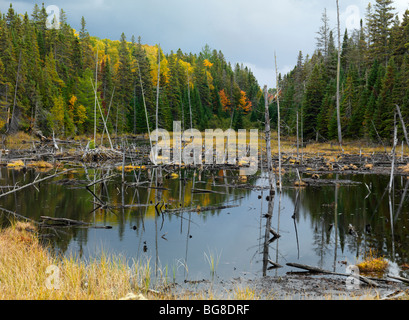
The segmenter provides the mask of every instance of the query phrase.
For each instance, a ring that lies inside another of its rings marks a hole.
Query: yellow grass
[[[37,139],[24,132],[17,132],[17,133],[9,135],[7,137],[5,141],[5,144],[8,149],[29,148],[32,146],[32,142],[36,141]]]
[[[192,292],[191,290],[181,291],[176,295],[170,291],[156,290],[150,290],[150,267],[149,262],[142,264],[137,262],[131,267],[121,256],[109,256],[103,253],[100,258],[84,262],[72,257],[68,258],[64,257],[57,258],[50,254],[48,248],[40,244],[36,235],[35,227],[30,223],[17,222],[7,229],[0,230],[0,300],[124,300],[142,300],[146,299],[157,300],[215,300],[220,299],[243,300],[258,300],[265,295],[251,287],[238,287],[229,292],[221,293],[216,293],[211,290]],[[267,299],[274,299],[274,292],[269,292]],[[355,299],[348,294],[345,299]],[[325,298],[329,300],[337,297],[329,296]],[[399,299],[406,299],[409,297],[405,296]],[[287,297],[291,300],[291,294]],[[362,299],[358,295],[357,299]]]
[[[389,263],[389,262],[382,257],[377,257],[375,252],[371,249],[366,255],[363,262],[359,263],[357,266],[359,269],[361,273],[369,273],[382,274],[387,270]]]
[[[138,166],[132,165],[128,165],[124,167],[124,171],[127,172],[129,172],[135,170],[145,170],[146,168],[146,166]],[[122,171],[123,166],[119,166],[115,168],[119,171]]]
[[[18,161],[11,162],[7,164],[7,167],[10,168],[20,168],[25,166],[24,162],[20,160],[16,160]]]
[[[44,169],[49,168],[53,168],[53,165],[45,161],[37,161],[33,162],[29,162],[31,163],[27,164],[27,167],[38,168],[42,168]]]
[[[399,167],[399,168],[403,173],[408,174],[409,174],[409,164],[407,164],[407,165]]]
[[[58,259],[50,255],[46,248],[41,245],[37,239],[34,228],[31,224],[18,222],[11,227],[0,231],[0,300],[50,300],[108,300],[124,298],[128,293],[143,294],[148,297],[146,283],[148,268],[137,263],[134,268],[130,268],[124,259],[120,257],[111,257],[103,254],[99,259],[95,259],[86,263],[73,258],[64,258]]]

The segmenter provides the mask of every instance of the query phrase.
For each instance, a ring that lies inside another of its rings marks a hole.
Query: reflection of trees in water
[[[88,222],[98,225],[104,225],[117,226],[119,240],[122,239],[127,228],[135,229],[137,236],[141,237],[145,232],[144,223],[146,219],[157,219],[155,205],[162,200],[167,209],[192,208],[205,207],[211,205],[221,205],[233,199],[240,198],[236,203],[240,206],[250,194],[250,190],[231,187],[235,182],[238,173],[229,170],[215,171],[187,170],[177,170],[178,177],[173,180],[166,170],[162,172],[162,178],[156,181],[154,169],[138,172],[136,176],[132,171],[126,174],[127,185],[121,184],[121,177],[107,181],[103,181],[91,187],[93,193],[100,199],[96,199],[84,188],[87,184],[113,174],[115,169],[106,169],[86,168],[57,178],[50,182],[39,185],[37,190],[33,188],[28,188],[12,195],[0,199],[1,206],[37,221],[44,215]],[[64,228],[57,231],[58,235],[47,238],[49,243],[57,251],[61,253],[66,252],[72,239],[75,239],[80,249],[87,244],[90,229],[84,228]],[[33,170],[22,171],[10,170],[3,168],[1,174],[3,186],[23,185],[34,180],[38,174]],[[181,226],[190,219],[185,213],[174,214],[163,214],[164,221],[160,218],[159,225],[180,219]],[[220,210],[197,212],[204,221],[210,216],[218,215]],[[194,182],[196,187],[205,190],[214,190],[221,193],[192,193]],[[118,208],[109,210],[105,209],[98,209],[99,200]],[[137,178],[139,182],[147,182],[135,187],[133,184]],[[3,214],[0,223],[6,224],[8,220]],[[49,230],[44,233],[54,233]]]
[[[311,221],[311,227],[314,232],[314,241],[315,251],[320,258],[320,264],[328,257],[334,254],[333,250],[335,243],[335,225],[338,225],[337,237],[340,253],[348,252],[357,257],[361,256],[370,249],[390,259],[399,263],[408,263],[408,250],[404,244],[409,239],[409,221],[408,217],[409,208],[408,201],[402,201],[407,185],[406,178],[396,177],[394,194],[392,198],[393,220],[392,224],[387,190],[389,177],[373,175],[358,175],[356,176],[339,176],[339,179],[348,179],[362,183],[357,185],[347,185],[339,184],[338,191],[337,221],[335,221],[334,212],[335,186],[327,186],[309,187],[301,190],[301,207],[302,217]],[[348,225],[354,226],[360,235],[356,238],[348,233]],[[288,189],[284,191],[294,203],[296,198],[294,189]],[[393,249],[398,253],[397,257],[392,255]],[[340,259],[345,257],[339,256]]]

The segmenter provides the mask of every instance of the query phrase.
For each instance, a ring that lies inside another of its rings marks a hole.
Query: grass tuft
[[[371,250],[364,256],[364,261],[357,265],[358,268],[361,273],[382,275],[387,269],[389,265],[389,262],[383,257],[377,257],[375,251]]]

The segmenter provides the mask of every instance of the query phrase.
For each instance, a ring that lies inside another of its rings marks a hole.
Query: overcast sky
[[[336,0],[190,0],[125,0],[121,1],[105,0],[76,0],[72,1],[52,0],[53,1],[38,1],[39,6],[43,2],[45,7],[54,6],[64,10],[67,14],[69,24],[76,29],[80,28],[81,15],[85,18],[89,33],[100,38],[119,39],[123,31],[129,41],[132,35],[141,36],[142,42],[151,45],[160,44],[166,53],[180,49],[184,52],[199,53],[207,43],[211,48],[223,52],[227,61],[233,64],[242,63],[250,68],[256,76],[260,85],[275,86],[275,73],[274,54],[276,53],[279,72],[286,73],[292,69],[296,63],[299,50],[303,51],[304,56],[313,54],[316,46],[316,33],[321,25],[321,16],[326,7],[332,29],[336,27]],[[369,0],[340,0],[341,26],[342,30],[359,26],[360,18],[364,19],[365,13]],[[0,0],[0,11],[6,13],[11,2],[17,12],[31,14],[35,1],[14,1]],[[409,0],[395,0],[396,13],[402,14],[409,6]]]

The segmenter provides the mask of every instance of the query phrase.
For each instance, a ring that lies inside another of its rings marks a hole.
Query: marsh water
[[[0,207],[36,221],[41,221],[41,216],[66,218],[90,223],[90,227],[78,226],[40,230],[43,237],[57,254],[70,255],[86,260],[104,253],[121,255],[130,261],[147,262],[155,274],[177,282],[213,279],[259,278],[265,275],[278,276],[294,270],[285,265],[289,262],[309,265],[344,273],[347,265],[358,263],[369,250],[391,261],[389,273],[406,276],[401,266],[409,263],[409,205],[405,198],[409,183],[406,177],[395,177],[393,193],[387,191],[389,177],[374,175],[330,175],[320,177],[330,182],[295,189],[296,173],[289,170],[283,178],[283,191],[268,199],[269,191],[263,188],[269,180],[261,173],[242,182],[236,171],[224,170],[217,171],[183,170],[168,172],[156,169],[128,171],[125,176],[126,184],[121,183],[121,173],[114,167],[104,169],[80,167],[50,180],[14,193],[0,199]],[[33,169],[17,170],[2,167],[0,184],[4,192],[11,186],[21,186],[54,172],[39,172]],[[266,230],[267,214],[271,214],[271,228],[281,236],[266,245],[266,235],[273,235]],[[7,225],[14,215],[1,210],[0,220],[3,225]],[[262,261],[267,258],[283,267],[272,269]],[[113,174],[117,176],[92,185],[88,190],[85,186]],[[109,208],[100,208],[101,203],[107,204]],[[349,232],[352,225],[357,234]],[[249,189],[249,184],[261,188]]]

